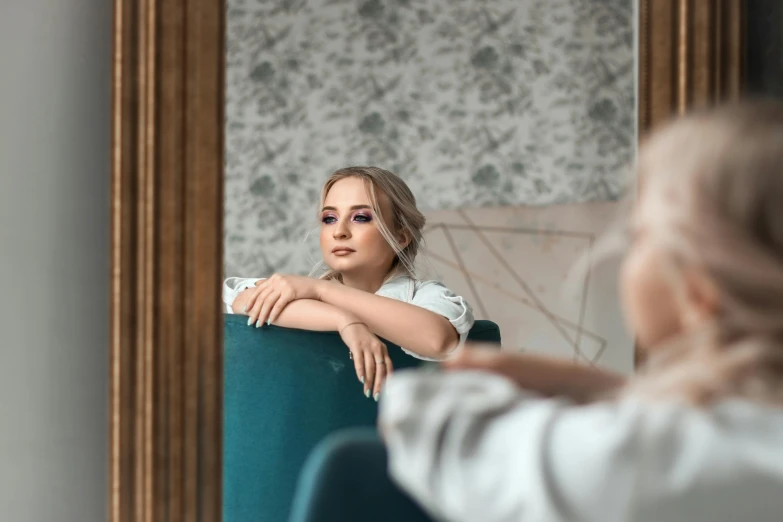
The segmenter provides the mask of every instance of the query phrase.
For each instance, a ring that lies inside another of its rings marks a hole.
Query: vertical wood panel
[[[726,99],[736,99],[741,97],[744,83],[745,65],[744,61],[745,41],[746,2],[742,0],[722,0],[721,4],[725,5],[726,14],[723,19],[725,23],[723,30],[726,35],[723,41],[722,51],[725,55],[725,82],[727,86]]]
[[[725,100],[736,99],[741,95],[742,73],[744,0],[639,0],[639,110],[638,119],[641,134],[674,115],[683,113],[695,107],[709,105]]]
[[[224,2],[217,0],[115,0],[114,97],[113,101],[112,278],[111,490],[110,515],[112,522],[218,521],[220,517],[221,458],[222,338],[220,283],[222,275],[222,186]]]
[[[720,92],[714,89],[715,70],[718,66],[713,55],[720,40],[721,29],[716,23],[714,15],[716,8],[716,3],[695,1],[693,11],[693,21],[689,45],[691,49],[692,63],[699,66],[694,67],[692,82],[690,86],[691,94],[691,105],[699,106],[708,104],[712,98],[721,98]]]
[[[166,495],[167,503],[160,503],[158,514],[159,520],[183,520],[184,506],[183,485],[179,477],[185,473],[183,443],[187,439],[183,421],[184,371],[185,345],[183,335],[183,295],[180,289],[184,282],[180,269],[184,264],[183,237],[179,227],[163,227],[160,231],[159,247],[161,256],[171,261],[160,266],[160,301],[158,308],[161,326],[158,336],[161,356],[159,373],[161,392],[157,418],[167,435],[160,440],[160,458],[165,460],[165,466],[172,471],[161,485],[160,495]],[[182,223],[184,202],[182,161],[183,153],[183,110],[184,80],[182,74],[169,74],[159,87],[161,107],[165,108],[159,120],[161,148],[159,168],[170,175],[162,176],[160,186],[160,218],[163,223]],[[184,1],[168,1],[161,6],[160,68],[164,71],[174,71],[181,68],[184,49]],[[167,285],[167,281],[178,281]]]

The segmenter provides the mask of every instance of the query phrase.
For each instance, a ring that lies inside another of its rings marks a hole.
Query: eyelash
[[[368,223],[372,221],[372,215],[363,213],[358,213],[353,216],[354,221],[361,223]],[[334,224],[337,220],[336,216],[331,215],[327,215],[322,217],[322,223],[327,225]]]

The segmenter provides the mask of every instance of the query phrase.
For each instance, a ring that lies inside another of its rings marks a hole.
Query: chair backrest
[[[223,522],[278,521],[287,520],[298,474],[309,452],[327,435],[341,428],[376,425],[377,402],[364,396],[346,346],[336,333],[313,332],[270,326],[259,328],[247,326],[245,316],[226,314],[224,324],[224,385]],[[469,335],[470,340],[500,344],[499,327],[490,321],[477,321]],[[395,345],[387,342],[394,369],[415,368],[423,362],[406,354]]]

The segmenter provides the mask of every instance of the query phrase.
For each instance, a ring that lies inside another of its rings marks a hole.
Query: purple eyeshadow
[[[357,218],[361,218],[359,222],[368,222],[372,221],[372,213],[368,212],[357,212],[353,217],[354,220],[357,220]]]

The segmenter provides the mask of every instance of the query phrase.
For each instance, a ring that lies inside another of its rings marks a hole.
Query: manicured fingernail
[[[261,319],[260,321],[259,319],[256,323],[256,328],[260,328],[262,325]]]
[[[252,325],[253,320],[251,319],[253,318],[249,318],[247,323],[249,327],[251,325]]]
[[[378,402],[380,397],[380,393],[376,393],[374,396],[374,400],[377,402]]]
[[[365,377],[363,376],[360,377],[360,381],[363,385],[365,382]]]
[[[246,313],[247,311],[247,304],[243,306],[243,313]]]
[[[267,320],[267,324],[268,326],[272,324],[271,318]]]
[[[368,388],[365,393],[365,396],[368,398],[370,398],[371,394],[371,392]]]

